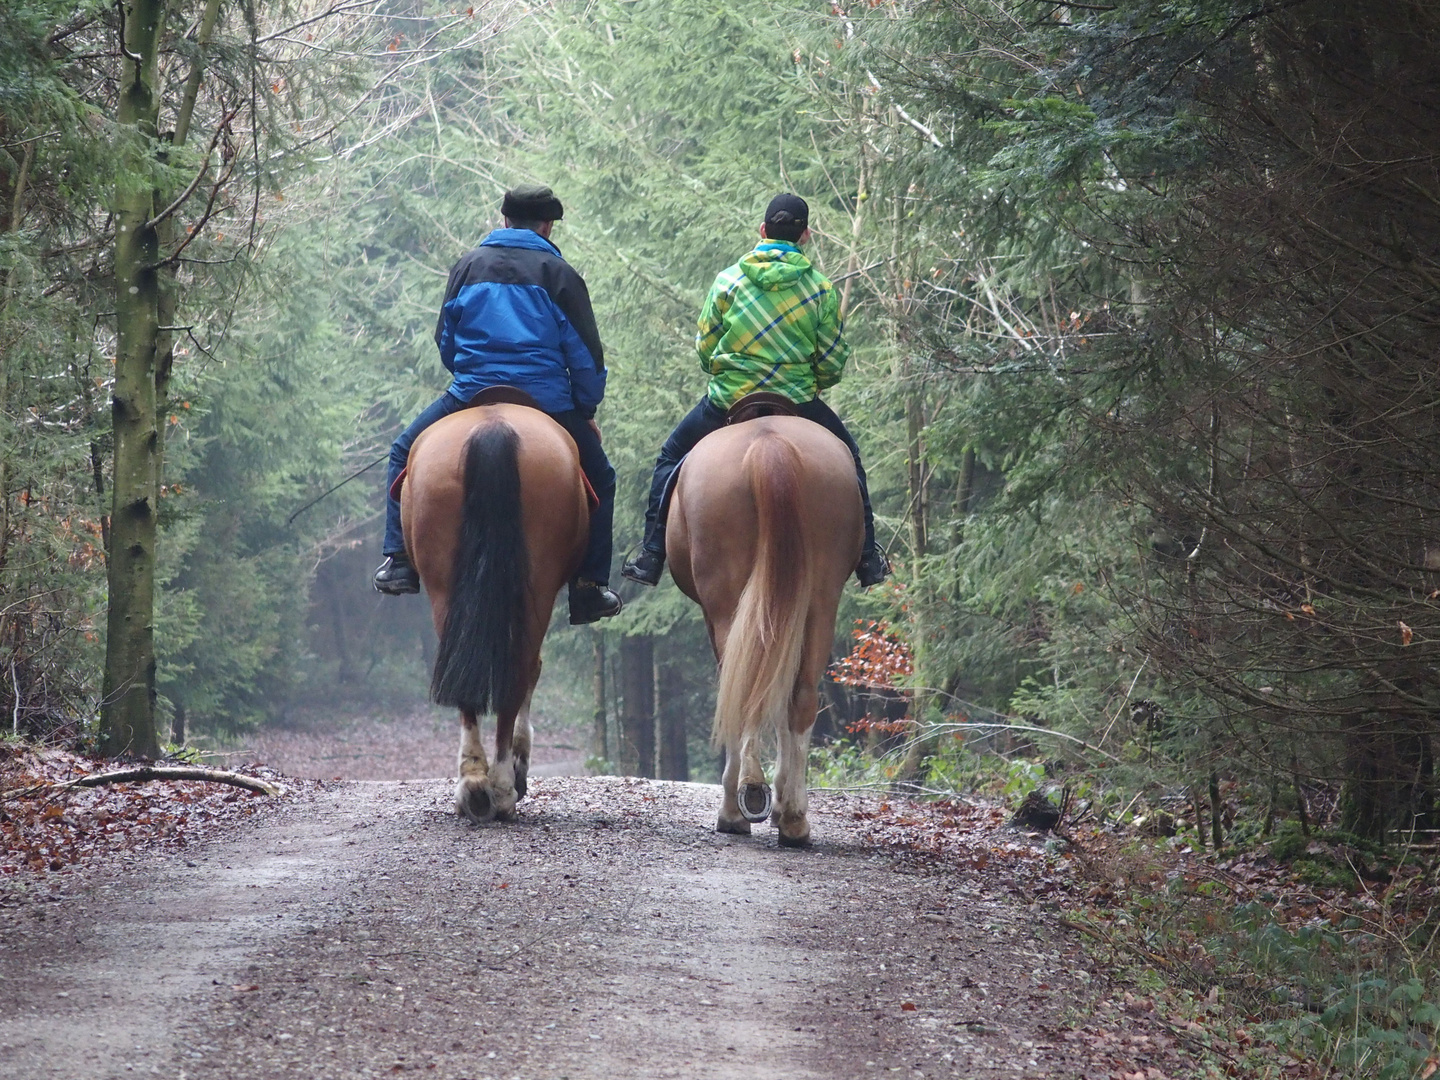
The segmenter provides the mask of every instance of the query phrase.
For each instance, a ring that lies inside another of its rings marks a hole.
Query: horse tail
[[[449,604],[432,679],[431,694],[436,703],[478,714],[517,708],[526,688],[525,672],[520,671],[525,634],[530,573],[529,555],[522,523],[517,432],[503,421],[480,426],[468,439],[465,448],[463,505],[459,544],[455,553]]]
[[[752,443],[742,459],[741,470],[749,483],[757,511],[758,537],[755,565],[742,592],[726,641],[718,682],[713,738],[716,745],[736,745],[767,722],[784,723],[801,663],[810,593],[810,569],[802,532],[800,458],[794,444],[780,436],[767,433]]]

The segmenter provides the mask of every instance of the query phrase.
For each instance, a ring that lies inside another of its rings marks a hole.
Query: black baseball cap
[[[791,193],[783,193],[775,196],[770,202],[766,210],[764,221],[767,236],[773,239],[788,241],[798,240],[808,227],[808,205],[804,199]]]

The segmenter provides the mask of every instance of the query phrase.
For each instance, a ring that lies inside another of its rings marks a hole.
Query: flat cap
[[[563,206],[550,187],[542,185],[520,185],[505,192],[501,210],[503,216],[512,220],[533,221],[553,221],[563,218]]]

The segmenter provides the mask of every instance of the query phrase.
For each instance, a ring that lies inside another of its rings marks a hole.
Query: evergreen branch
[[[211,157],[228,122],[236,114],[232,112],[226,116],[216,128],[213,134],[200,169],[187,187],[172,202],[144,225],[144,229],[153,229],[173,215],[193,195],[208,172]]]

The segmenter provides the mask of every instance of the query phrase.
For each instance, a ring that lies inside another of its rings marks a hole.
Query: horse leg
[[[726,761],[722,777],[723,800],[715,831],[722,833],[746,835],[751,834],[751,823],[742,815],[738,800],[738,779],[740,772],[740,756],[733,747],[726,747]]]
[[[530,716],[532,690],[527,695],[516,718],[512,742],[512,754],[514,761],[514,785],[517,801],[527,794],[528,786],[527,779],[531,753],[532,735]]]
[[[763,822],[770,815],[772,804],[772,790],[766,782],[758,748],[760,732],[747,732],[742,740],[740,750],[740,768],[738,786],[738,803],[741,814],[750,822]]]
[[[517,788],[517,775],[514,738],[517,719],[524,705],[520,708],[498,712],[496,718],[496,735],[494,764],[490,770],[489,783],[490,794],[495,807],[495,817],[503,820],[511,818],[519,795]],[[528,763],[528,745],[526,751]]]
[[[776,803],[770,822],[778,828],[778,841],[781,846],[800,847],[808,845],[811,839],[808,818],[808,790],[806,780],[810,734],[818,707],[818,689],[812,685],[796,692],[787,719],[778,734],[778,756],[775,781]]]
[[[460,777],[456,793],[456,812],[476,823],[483,823],[493,819],[495,811],[489,790],[489,768],[479,730],[478,719],[474,713],[462,710],[462,734],[459,758]]]

